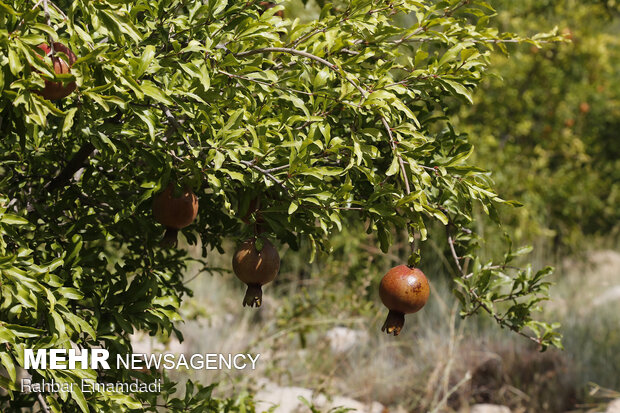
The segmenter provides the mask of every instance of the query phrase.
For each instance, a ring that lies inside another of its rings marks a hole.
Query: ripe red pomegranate
[[[381,281],[379,293],[383,304],[388,308],[389,312],[385,322],[381,330],[393,335],[397,336],[400,332],[404,324],[406,314],[414,313],[420,310],[427,302],[430,292],[428,281],[423,272],[416,268],[411,268],[405,265],[399,265],[389,270]]]
[[[58,42],[53,42],[54,54],[51,58],[53,64],[54,72],[57,74],[69,74],[71,67],[77,59],[75,54],[66,46]],[[45,85],[43,89],[36,92],[37,93],[44,98],[48,100],[58,100],[66,97],[72,93],[76,88],[76,82],[71,82],[65,85],[61,82],[57,82],[45,80]],[[50,45],[43,43],[37,46],[42,50],[46,56],[50,54],[51,50]],[[68,62],[63,58],[55,55],[59,52],[63,53],[68,57]]]
[[[269,240],[261,238],[250,238],[242,243],[237,250],[233,258],[233,269],[236,276],[248,286],[243,302],[243,306],[260,307],[262,302],[262,286],[274,280],[278,273],[280,265],[280,258],[276,248]]]
[[[177,240],[178,230],[190,225],[197,216],[198,208],[198,198],[189,188],[185,188],[179,197],[174,197],[174,191],[175,185],[171,182],[165,190],[155,197],[152,208],[155,219],[160,223],[166,227],[166,232],[162,241],[162,245],[167,247],[176,246]]]

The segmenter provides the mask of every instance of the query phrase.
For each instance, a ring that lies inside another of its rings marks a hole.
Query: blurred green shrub
[[[544,49],[520,45],[507,57],[493,56],[491,66],[498,76],[487,78],[478,91],[474,106],[462,108],[462,128],[468,131],[476,149],[474,155],[480,163],[494,172],[493,176],[503,196],[523,202],[528,208],[507,211],[505,216],[520,240],[529,241],[541,235],[552,237],[555,246],[579,247],[582,236],[590,234],[617,236],[620,217],[620,147],[617,140],[620,129],[620,38],[618,34],[620,18],[617,2],[560,0],[511,2],[496,0],[494,4],[499,13],[495,22],[500,30],[513,30],[526,33],[556,26],[568,41],[562,44],[553,44]]]

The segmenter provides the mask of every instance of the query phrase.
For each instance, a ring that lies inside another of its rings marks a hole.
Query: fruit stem
[[[262,289],[260,284],[248,284],[247,290],[243,300],[243,306],[256,307],[260,307],[262,303]]]
[[[179,229],[170,228],[166,228],[166,232],[160,243],[161,246],[166,248],[170,248],[175,247],[177,246],[178,230]]]
[[[395,336],[399,335],[401,330],[404,325],[405,319],[404,313],[392,310],[389,310],[386,320],[381,329],[381,331],[385,331],[388,335],[392,334]]]

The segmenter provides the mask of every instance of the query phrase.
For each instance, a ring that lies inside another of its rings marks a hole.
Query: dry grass
[[[386,312],[377,302],[349,314],[340,312],[348,303],[333,305],[340,310],[326,313],[320,311],[321,301],[334,287],[322,284],[321,277],[305,276],[300,280],[293,264],[281,276],[284,282],[266,289],[264,306],[259,310],[241,308],[244,286],[230,274],[219,276],[200,274],[190,284],[197,294],[184,305],[186,322],[181,328],[186,338],[186,352],[261,353],[258,370],[239,372],[217,371],[195,371],[184,374],[207,383],[216,381],[220,383],[219,394],[229,396],[243,389],[257,390],[264,379],[286,386],[301,386],[332,395],[342,395],[366,402],[377,401],[395,411],[399,408],[411,412],[458,412],[473,403],[495,403],[510,406],[514,412],[562,412],[576,409],[576,404],[588,401],[587,384],[591,380],[609,388],[620,388],[620,334],[618,329],[620,298],[608,294],[616,286],[620,286],[620,254],[610,251],[592,253],[588,262],[567,261],[556,275],[557,286],[551,291],[556,300],[548,306],[547,315],[559,318],[565,327],[565,351],[550,350],[542,354],[520,337],[499,329],[487,318],[460,320],[449,286],[439,281],[432,286],[433,298],[424,310],[414,316],[408,316],[403,333],[397,339],[379,333]],[[325,333],[334,326],[344,326],[358,331],[358,338],[349,349],[334,350]],[[228,257],[214,254],[208,258],[214,267],[229,267]],[[290,316],[296,310],[308,318]],[[309,301],[308,308],[298,308]]]

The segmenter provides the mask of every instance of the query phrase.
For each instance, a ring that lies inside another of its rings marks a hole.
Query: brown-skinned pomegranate
[[[54,72],[57,74],[66,74],[70,73],[70,69],[77,59],[76,55],[66,46],[58,42],[53,42],[53,54],[51,58],[53,65]],[[57,82],[46,80],[44,88],[36,92],[37,93],[44,98],[48,100],[57,100],[65,98],[73,92],[76,88],[76,83],[72,82],[65,84],[61,82]],[[49,44],[43,43],[37,46],[39,47],[47,57],[51,52],[51,48]],[[59,52],[63,53],[67,56],[68,61],[63,58],[65,57],[55,56]]]
[[[422,271],[416,268],[411,268],[405,265],[399,265],[389,270],[381,280],[379,292],[381,300],[389,311],[387,318],[381,330],[396,336],[400,333],[405,321],[405,314],[410,314],[419,311],[427,302],[430,292],[428,280]]]
[[[187,227],[193,222],[197,215],[198,209],[198,198],[189,188],[185,188],[179,196],[175,196],[174,191],[175,185],[170,183],[165,190],[155,197],[152,208],[155,219],[166,228],[166,232],[162,241],[162,245],[167,247],[176,246],[177,242],[178,230]]]
[[[262,238],[250,238],[242,243],[238,248],[233,257],[233,269],[236,276],[248,286],[243,302],[243,306],[260,307],[262,303],[262,286],[274,280],[278,273],[280,265],[280,258],[277,250],[269,240]]]

